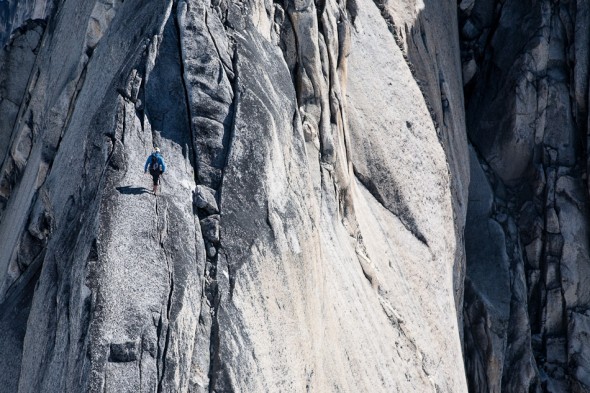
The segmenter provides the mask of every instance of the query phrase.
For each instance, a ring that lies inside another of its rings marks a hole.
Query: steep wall
[[[2,392],[266,391],[396,391],[411,392],[466,391],[459,330],[464,260],[462,235],[466,209],[468,173],[455,7],[437,2],[403,2],[405,12],[398,15],[399,2],[350,1],[242,2],[190,0],[168,1],[126,0],[93,1],[63,0],[46,23],[32,22],[15,35],[3,50],[0,140],[7,142],[0,158],[0,306],[2,367]],[[142,173],[144,161],[154,145],[161,147],[169,167],[157,198],[148,191],[151,179]]]
[[[55,0],[2,0],[0,3],[0,45],[4,45],[9,39],[12,32],[24,24],[27,20],[44,19],[48,17],[53,11],[55,4]]]
[[[587,339],[589,300],[587,288],[590,269],[590,248],[588,234],[587,142],[588,138],[588,80],[589,6],[586,2],[464,0],[460,4],[463,71],[465,80],[468,135],[473,146],[469,211],[466,230],[467,274],[465,316],[466,367],[471,392],[586,392],[590,390],[590,344]]]

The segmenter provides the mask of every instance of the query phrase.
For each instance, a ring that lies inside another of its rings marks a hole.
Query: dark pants
[[[157,186],[159,182],[159,179],[160,175],[164,172],[157,170],[159,171],[152,171],[151,169],[150,174],[152,175],[153,181],[153,185],[156,186]]]

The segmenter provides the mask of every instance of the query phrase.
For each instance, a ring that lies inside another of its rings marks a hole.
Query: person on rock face
[[[153,193],[156,194],[159,182],[159,177],[165,172],[166,168],[163,158],[160,154],[160,150],[159,147],[155,147],[154,152],[150,155],[146,161],[144,168],[144,173],[147,173],[148,169],[153,179]]]

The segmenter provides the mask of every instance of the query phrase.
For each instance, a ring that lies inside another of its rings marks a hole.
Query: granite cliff
[[[465,0],[458,4],[431,0],[103,0],[1,1],[0,106],[0,354],[0,392],[457,392],[588,391],[588,283],[590,273],[587,226],[588,11],[585,2]],[[142,165],[154,146],[160,146],[168,165],[158,197],[153,195]]]
[[[460,22],[465,91],[467,130],[471,144],[471,179],[466,230],[467,277],[465,292],[465,331],[466,367],[471,391],[516,392],[590,392],[590,299],[588,289],[590,274],[590,255],[588,231],[588,56],[590,5],[584,1],[476,1],[460,2]]]

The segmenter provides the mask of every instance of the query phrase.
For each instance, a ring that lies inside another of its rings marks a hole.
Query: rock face
[[[587,288],[590,270],[590,247],[588,237],[588,83],[589,3],[583,2],[463,0],[459,7],[468,135],[472,143],[470,196],[466,230],[467,276],[465,298],[465,356],[470,392],[585,392],[590,391],[590,343],[587,338],[590,300]]]
[[[0,238],[0,392],[555,392],[590,392],[590,263],[588,170],[590,5],[585,1],[461,0],[457,5],[433,0],[232,1],[228,0],[116,0],[4,1],[0,6]],[[167,166],[157,197],[151,193],[151,177],[141,171],[153,146],[161,147]]]
[[[0,58],[0,346],[1,392],[249,392],[278,391],[465,392],[467,387],[462,361],[460,315],[465,264],[463,237],[469,177],[456,11],[453,5],[432,1],[302,1],[289,2],[181,0],[58,1],[46,21],[28,21],[7,40]],[[168,166],[157,197],[150,193],[151,178],[141,172],[153,145],[161,148]],[[9,21],[21,20],[15,6],[34,10],[38,2],[0,3],[9,6]]]
[[[54,9],[56,0],[2,0],[0,3],[0,45],[4,45],[10,37],[11,33],[16,30],[31,19],[44,19],[50,15]],[[22,72],[23,77],[28,73]]]

